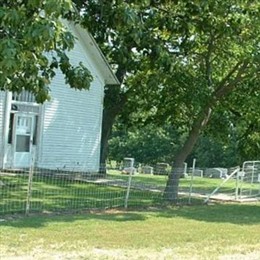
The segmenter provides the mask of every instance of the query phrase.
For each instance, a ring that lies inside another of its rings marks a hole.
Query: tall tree
[[[147,55],[152,46],[156,47],[156,41],[150,31],[152,25],[150,17],[154,15],[150,11],[152,7],[150,1],[136,1],[132,0],[128,1],[114,1],[92,0],[88,1],[80,0],[74,0],[74,2],[81,11],[84,18],[83,24],[88,28],[108,58],[110,63],[114,65],[115,73],[118,79],[121,84],[117,86],[105,88],[105,92],[103,116],[103,124],[101,146],[101,163],[104,164],[108,153],[108,142],[116,117],[123,112],[128,97],[134,95],[144,87],[140,85],[130,85],[126,83],[127,75],[136,73],[140,68],[142,58]]]
[[[157,107],[157,114],[165,120],[166,116],[175,124],[183,124],[188,134],[185,142],[176,155],[174,161],[174,169],[169,177],[165,191],[165,197],[174,201],[178,196],[178,186],[181,169],[185,160],[192,150],[202,132],[206,129],[212,115],[224,105],[227,98],[232,94],[241,92],[243,87],[247,94],[258,92],[260,87],[256,84],[246,84],[253,79],[259,79],[259,44],[260,22],[259,18],[260,6],[258,1],[209,1],[205,2],[187,1],[177,1],[173,8],[172,4],[164,5],[164,13],[170,20],[158,33],[158,37],[167,37],[165,44],[160,46],[162,55],[158,55],[157,63],[153,60],[155,76],[161,75],[162,80],[159,89],[160,94],[153,106]],[[184,22],[185,33],[176,31],[176,24],[181,26]],[[144,81],[145,74],[140,73],[139,77]],[[151,74],[145,80],[151,81]],[[251,107],[257,107],[251,101]],[[235,101],[228,99],[231,103]]]
[[[49,98],[49,91],[48,86],[51,80],[55,75],[55,69],[59,67],[64,74],[66,81],[71,87],[79,89],[88,89],[92,78],[87,68],[82,63],[77,66],[73,66],[70,62],[66,52],[73,48],[75,39],[71,32],[69,32],[62,20],[67,19],[77,21],[78,17],[74,11],[71,0],[19,0],[15,1],[9,0],[2,0],[0,9],[0,90],[6,90],[18,92],[24,89],[34,93],[38,102],[43,102]]]
[[[134,104],[146,110],[150,110],[150,118],[157,121],[167,121],[179,127],[186,135],[186,140],[175,156],[172,173],[170,174],[165,192],[165,198],[174,201],[178,198],[178,187],[181,170],[183,163],[192,150],[198,139],[208,125],[213,114],[220,113],[220,109],[231,94],[239,93],[251,78],[259,79],[259,62],[260,12],[259,1],[222,0],[196,1],[189,0],[183,1],[114,1],[92,1],[77,1],[85,11],[85,25],[89,27],[97,40],[115,65],[116,73],[122,83],[121,86],[107,89],[105,97],[103,140],[107,140],[114,119],[128,103],[127,112],[137,109]],[[258,85],[254,84],[247,88],[258,90]],[[125,77],[130,75],[125,82]]]

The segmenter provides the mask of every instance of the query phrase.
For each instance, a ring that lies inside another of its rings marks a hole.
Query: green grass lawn
[[[34,174],[30,205],[30,212],[56,212],[87,209],[124,207],[127,188],[126,187],[129,176],[121,174],[119,171],[110,171],[104,182],[92,181],[87,181],[60,176],[39,174]],[[128,205],[131,207],[135,206],[139,207],[156,206],[164,203],[163,196],[163,191],[166,185],[167,180],[167,176],[138,174],[133,176]],[[8,175],[1,174],[0,179],[5,185],[0,187],[0,214],[19,213],[25,213],[28,187],[28,175],[24,174]],[[194,177],[192,188],[193,193],[202,194],[209,194],[224,180],[206,178]],[[179,202],[183,203],[187,203],[191,182],[190,178],[184,178],[180,180],[180,195]],[[230,180],[221,188],[221,192],[229,194],[235,192],[235,184],[236,180]],[[203,198],[196,198],[195,195],[192,199],[192,203],[203,204]],[[259,183],[254,186],[259,192]],[[118,181],[117,185],[112,184]]]
[[[58,178],[53,178],[53,176],[39,176],[35,175],[33,180],[30,207],[30,212],[45,212],[66,211],[86,209],[100,209],[118,207],[124,207],[126,192],[126,186],[112,186],[107,183],[101,183],[87,182],[70,179]],[[28,189],[28,175],[18,174],[14,176],[13,175],[1,176],[1,181],[7,185],[1,187],[0,192],[0,215],[16,213],[25,213]],[[147,206],[156,204],[161,202],[162,194],[143,190],[133,189],[131,191],[128,206]]]
[[[115,206],[123,206],[125,195],[125,189],[121,189],[120,187],[115,187],[82,182],[68,179],[60,179],[42,176],[35,176],[32,187],[30,210],[31,212],[56,211],[74,210],[87,208],[105,208]],[[24,213],[26,205],[28,189],[28,176],[18,175],[16,176],[6,176],[1,178],[6,185],[0,189],[0,214],[11,213]]]
[[[105,212],[95,212],[78,215],[41,215],[24,218],[11,219],[0,222],[0,239],[1,259],[11,259],[16,256],[22,259],[153,259],[260,259],[260,204],[216,204],[205,206],[191,206],[164,208],[151,208],[147,210],[120,211],[112,210]]]
[[[152,175],[142,174],[138,174],[133,176],[133,181],[138,182],[149,184],[152,184],[160,186],[165,187],[166,181],[167,183],[168,176],[164,175]],[[194,188],[200,188],[212,190],[213,189],[220,183],[224,180],[220,179],[214,179],[208,178],[194,177],[194,182],[193,184]],[[116,178],[121,178],[126,180],[128,179],[128,175],[121,174],[120,171],[112,170],[113,171],[109,171],[109,176]],[[189,189],[190,185],[190,178],[181,178],[180,181],[180,187],[183,188]],[[227,187],[233,187],[233,183],[229,183]]]
[[[208,178],[194,177],[192,181],[192,187],[194,191],[207,193],[211,192],[223,182],[223,179],[217,178]],[[152,175],[142,174],[138,174],[133,176],[133,181],[143,183],[157,185],[163,187],[165,187],[167,180],[168,176],[162,175]],[[221,187],[221,191],[229,193],[233,193],[236,186],[236,179],[231,179]],[[180,178],[180,189],[188,191],[190,187],[191,181],[191,177],[185,178]],[[109,176],[115,178],[121,178],[126,180],[128,179],[128,175],[121,174],[121,172],[116,170],[109,170]],[[253,188],[250,183],[247,183],[242,186],[246,189],[252,188],[259,192],[260,188],[260,183],[253,184]]]

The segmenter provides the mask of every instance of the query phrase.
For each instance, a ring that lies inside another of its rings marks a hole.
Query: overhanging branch
[[[214,91],[213,97],[216,101],[219,100],[225,96],[232,91],[235,87],[237,83],[244,79],[243,74],[247,68],[249,63],[248,61],[244,61],[242,62],[238,62],[231,70],[223,80],[219,83],[219,88],[218,86],[215,92]],[[236,73],[236,75],[233,80],[231,80],[232,76]]]

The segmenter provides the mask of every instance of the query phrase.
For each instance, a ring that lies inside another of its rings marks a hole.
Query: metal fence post
[[[236,176],[236,181],[235,196],[235,200],[238,200],[239,190],[239,186],[240,174],[240,170],[239,170]]]
[[[127,187],[127,191],[126,194],[124,207],[127,208],[128,206],[128,202],[130,193],[132,178],[133,172],[134,170],[132,166],[129,174],[129,175]]]
[[[191,197],[193,185],[193,179],[195,170],[196,160],[194,157],[193,162],[192,169],[190,183],[189,196],[189,200],[188,202],[190,205],[191,201]]]
[[[30,211],[30,205],[32,194],[33,175],[34,169],[34,160],[33,145],[33,141],[31,136],[30,145],[30,149],[32,154],[31,157],[31,161],[29,170],[28,183],[27,193],[26,204],[25,214],[28,215]]]

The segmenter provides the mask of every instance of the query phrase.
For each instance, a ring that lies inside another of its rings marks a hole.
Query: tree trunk
[[[239,61],[234,67],[230,69],[229,73],[224,77],[210,98],[208,103],[195,120],[192,128],[186,141],[183,146],[180,150],[175,159],[173,163],[173,169],[170,175],[169,175],[164,194],[165,199],[173,202],[177,202],[178,198],[179,182],[182,172],[183,174],[184,163],[187,157],[193,149],[201,133],[207,124],[211,115],[212,108],[216,106],[217,102],[219,101],[229,94],[235,88],[237,83],[247,78],[243,75],[248,67],[249,61],[245,60],[246,61]],[[251,76],[249,74],[247,77]]]
[[[203,129],[207,124],[210,117],[212,111],[210,106],[207,106],[201,114],[199,115],[197,120],[195,121],[186,141],[182,147],[179,151],[174,160],[172,168],[173,168],[171,173],[169,175],[164,193],[164,197],[165,199],[174,203],[177,203],[178,199],[179,183],[180,178],[184,171],[184,163],[188,155],[190,154],[194,147],[199,137],[201,132]]]
[[[121,93],[121,85],[116,85],[112,86],[108,86],[105,91],[104,104],[102,124],[101,146],[100,155],[100,173],[106,174],[106,161],[108,154],[108,142],[112,132],[112,128],[114,123],[117,116],[122,110],[127,100],[127,95],[125,92]],[[125,68],[119,67],[116,73],[116,76],[122,85],[126,72]]]
[[[116,117],[118,113],[113,112],[113,109],[112,111],[109,109],[104,108],[103,113],[102,129],[101,142],[100,161],[100,173],[105,174],[106,172],[106,161],[108,154],[108,142],[112,132],[112,128],[115,121]]]

